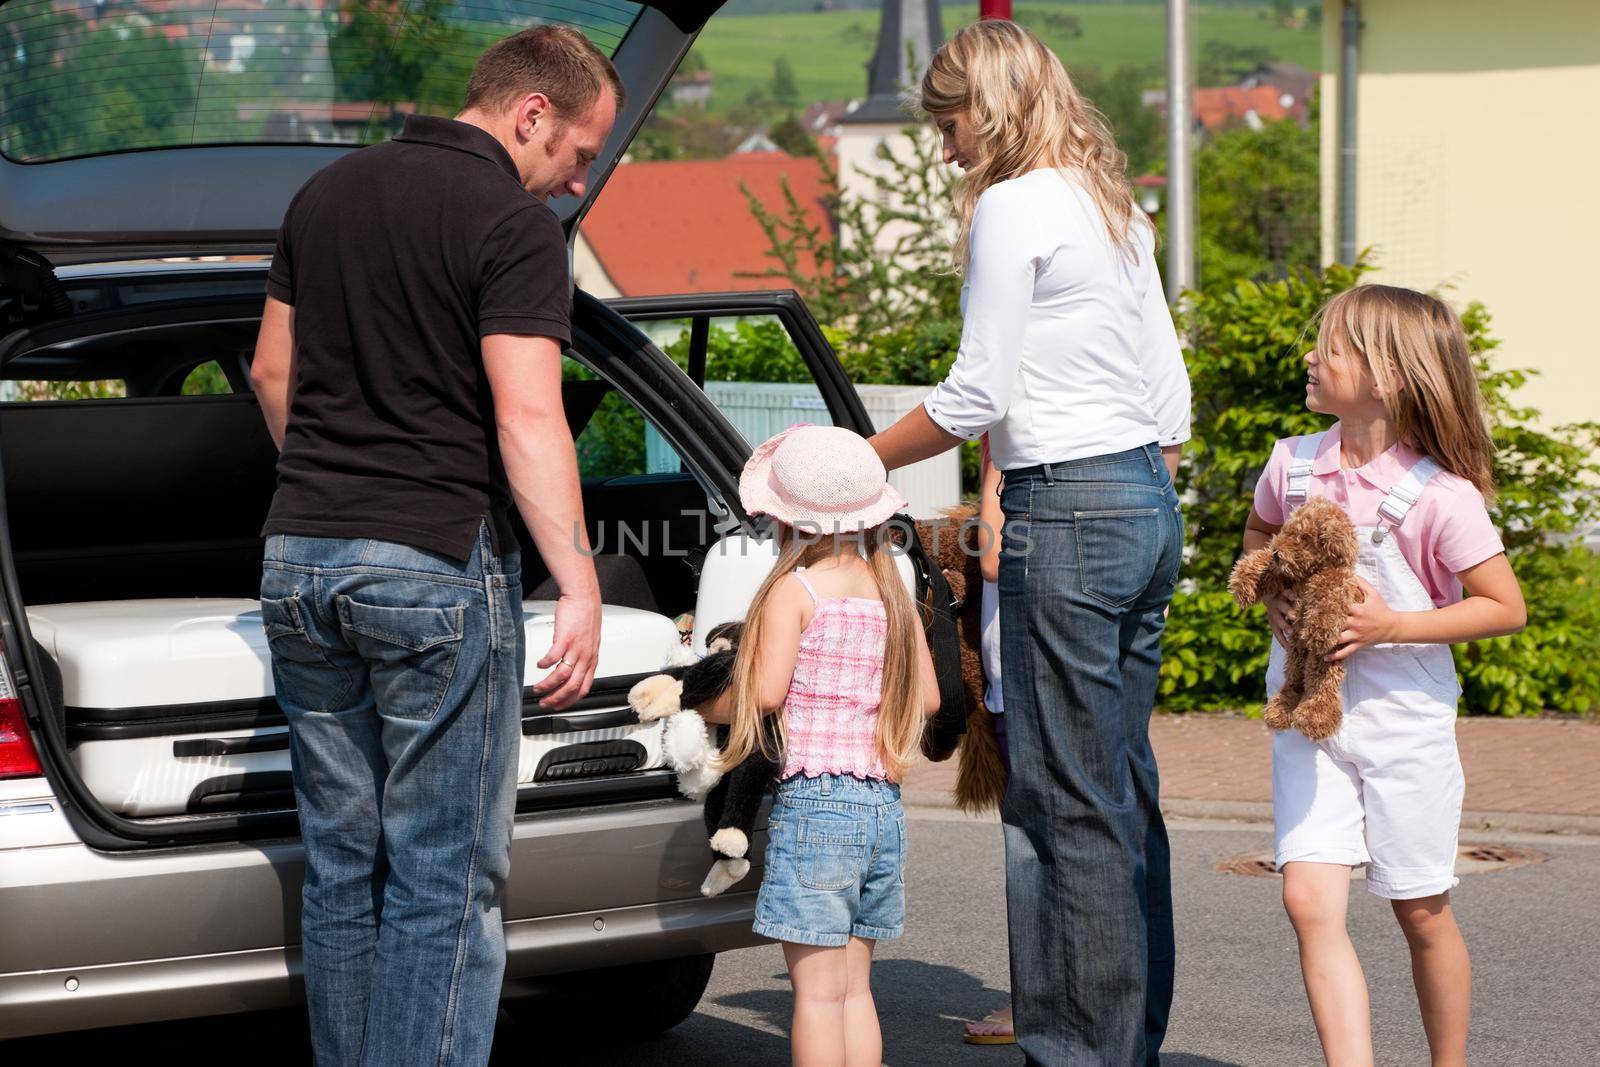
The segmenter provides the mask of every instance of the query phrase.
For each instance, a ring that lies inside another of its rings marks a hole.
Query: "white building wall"
[[[802,423],[831,424],[831,418],[815,384],[710,381],[704,386],[707,395],[752,446],[791,426]],[[961,502],[960,450],[953,450],[890,473],[889,482],[908,500],[907,513],[918,519],[937,517],[943,510]],[[929,386],[857,385],[875,431],[885,430],[930,393]],[[679,459],[674,451],[648,424],[646,428],[646,472],[657,473],[679,470]]]

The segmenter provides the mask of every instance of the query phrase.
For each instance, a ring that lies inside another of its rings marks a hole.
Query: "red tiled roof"
[[[1297,102],[1285,109],[1281,99],[1285,93],[1272,86],[1263,85],[1252,88],[1234,86],[1222,87],[1196,88],[1194,95],[1195,118],[1209,130],[1215,130],[1243,121],[1247,113],[1253,111],[1264,121],[1280,120],[1293,115],[1300,117],[1305,111]]]
[[[787,284],[783,279],[740,276],[777,266],[766,254],[769,244],[739,188],[742,181],[767,209],[782,216],[787,209],[780,181],[786,177],[794,197],[803,205],[812,224],[833,228],[822,201],[825,192],[820,164],[815,159],[793,157],[780,153],[748,153],[712,161],[639,162],[619,164],[581,226],[582,232],[610,279],[625,296],[776,288]]]

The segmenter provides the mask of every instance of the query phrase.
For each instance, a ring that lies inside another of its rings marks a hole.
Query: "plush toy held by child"
[[[941,518],[916,521],[916,534],[948,582],[955,608],[966,724],[957,749],[959,764],[953,795],[958,807],[975,814],[998,808],[1004,791],[1005,767],[997,736],[997,720],[985,697],[993,683],[986,673],[982,650],[984,620],[981,610],[984,582],[980,564],[978,506],[967,504],[949,509]]]
[[[706,657],[687,668],[646,678],[630,689],[629,703],[643,723],[666,719],[662,743],[666,762],[678,773],[680,791],[692,799],[704,799],[704,819],[711,849],[717,857],[701,886],[703,895],[716,896],[745,877],[749,871],[748,846],[762,800],[771,789],[777,767],[759,748],[726,775],[717,769],[716,761],[728,731],[721,727],[716,738],[696,710],[722,694],[732,684],[732,673],[744,624],[737,621],[720,624],[708,633]]]
[[[1357,547],[1354,527],[1341,507],[1325,499],[1311,499],[1290,515],[1268,544],[1240,558],[1231,574],[1228,588],[1241,608],[1289,590],[1296,596],[1296,618],[1286,657],[1283,685],[1264,707],[1264,720],[1274,731],[1297,727],[1309,740],[1318,741],[1334,736],[1342,719],[1342,688],[1346,671],[1343,661],[1330,662],[1324,658],[1337,647],[1351,606],[1362,598],[1355,574]]]

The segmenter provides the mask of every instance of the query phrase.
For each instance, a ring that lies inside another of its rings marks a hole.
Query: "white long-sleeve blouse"
[[[949,374],[923,402],[930,419],[951,434],[971,440],[989,431],[992,457],[1001,470],[1116,453],[1154,442],[1164,446],[1188,440],[1192,394],[1155,260],[1153,231],[1141,222],[1134,224],[1136,259],[1114,246],[1093,200],[1069,173],[1043,168],[993,186],[980,196],[973,219],[968,263],[961,299],[964,326],[958,356]]]

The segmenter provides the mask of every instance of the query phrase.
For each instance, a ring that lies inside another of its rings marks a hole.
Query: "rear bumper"
[[[108,853],[88,849],[72,833],[56,799],[35,783],[0,783],[0,935],[0,1039],[56,1032],[283,1007],[301,1000],[298,924],[304,856],[298,840]],[[508,981],[728,950],[762,942],[751,930],[759,867],[734,892],[706,900],[697,891],[713,857],[706,845],[701,806],[681,799],[626,802],[519,814],[513,831],[511,875],[504,898]],[[757,861],[765,851],[764,818],[750,850]]]
[[[0,1039],[291,1006],[303,1000],[298,947],[293,947],[0,975]],[[506,922],[507,953],[507,979],[724,951],[762,943],[751,929],[756,893],[744,892],[722,896]]]

